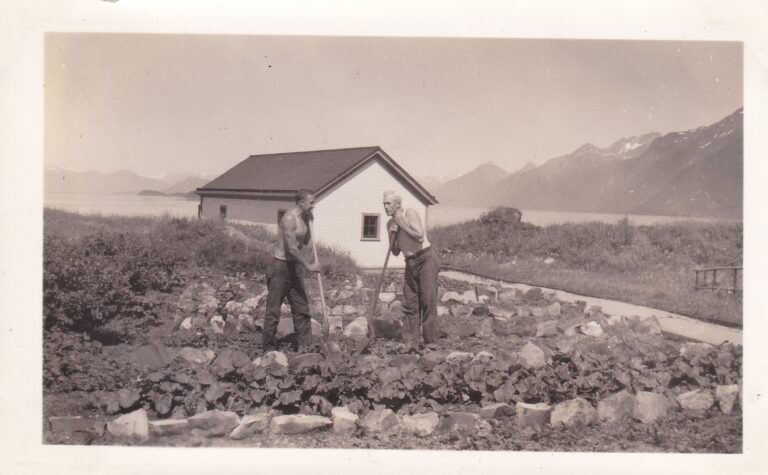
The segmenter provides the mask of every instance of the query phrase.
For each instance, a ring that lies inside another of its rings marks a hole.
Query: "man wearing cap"
[[[403,328],[406,351],[417,351],[421,332],[425,344],[436,343],[438,338],[437,309],[439,262],[426,239],[424,230],[418,213],[412,209],[403,209],[402,198],[395,191],[386,191],[383,196],[383,203],[386,214],[391,217],[387,226],[392,253],[397,256],[402,252],[406,262],[403,289],[403,311],[404,315]]]
[[[290,303],[293,322],[300,351],[311,344],[311,317],[305,289],[301,277],[301,266],[314,273],[320,271],[319,264],[311,262],[301,252],[302,248],[309,244],[311,238],[310,223],[313,219],[314,195],[308,190],[298,190],[295,196],[296,206],[285,213],[279,223],[277,233],[278,241],[274,252],[267,279],[268,293],[267,297],[262,346],[265,351],[276,349],[277,345],[275,338],[283,301],[287,297]]]

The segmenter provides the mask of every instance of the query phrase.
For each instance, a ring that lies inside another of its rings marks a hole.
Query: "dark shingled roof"
[[[252,155],[196,191],[200,194],[219,192],[257,192],[268,193],[293,192],[300,189],[306,189],[321,194],[362,164],[377,156],[397,175],[400,175],[407,186],[419,195],[429,204],[437,203],[435,198],[400,167],[379,146],[260,155]]]

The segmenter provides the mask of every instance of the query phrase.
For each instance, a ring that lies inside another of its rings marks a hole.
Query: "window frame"
[[[362,213],[361,222],[361,241],[372,241],[374,242],[381,241],[381,213]],[[367,217],[376,217],[376,237],[365,237],[365,221]]]
[[[219,218],[222,219],[227,219],[227,215],[228,209],[226,204],[220,204],[219,209]]]

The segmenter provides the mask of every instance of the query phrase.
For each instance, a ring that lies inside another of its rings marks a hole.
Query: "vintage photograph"
[[[744,43],[736,41],[252,35],[47,32],[43,40],[44,118],[42,318],[42,436],[45,445],[386,449],[458,451],[742,454],[743,314]]]

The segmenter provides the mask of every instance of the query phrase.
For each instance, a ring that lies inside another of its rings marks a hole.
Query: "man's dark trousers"
[[[404,301],[403,309],[404,317],[404,338],[406,345],[410,348],[418,347],[420,330],[426,344],[438,342],[437,306],[438,290],[438,277],[440,265],[437,257],[429,247],[412,256],[406,258],[403,293]]]
[[[276,332],[280,317],[282,304],[286,296],[290,304],[294,328],[300,349],[309,346],[312,340],[311,327],[311,317],[307,297],[301,277],[298,271],[300,264],[294,261],[286,261],[274,258],[271,264],[267,280],[268,292],[262,344],[264,351],[277,349]]]

